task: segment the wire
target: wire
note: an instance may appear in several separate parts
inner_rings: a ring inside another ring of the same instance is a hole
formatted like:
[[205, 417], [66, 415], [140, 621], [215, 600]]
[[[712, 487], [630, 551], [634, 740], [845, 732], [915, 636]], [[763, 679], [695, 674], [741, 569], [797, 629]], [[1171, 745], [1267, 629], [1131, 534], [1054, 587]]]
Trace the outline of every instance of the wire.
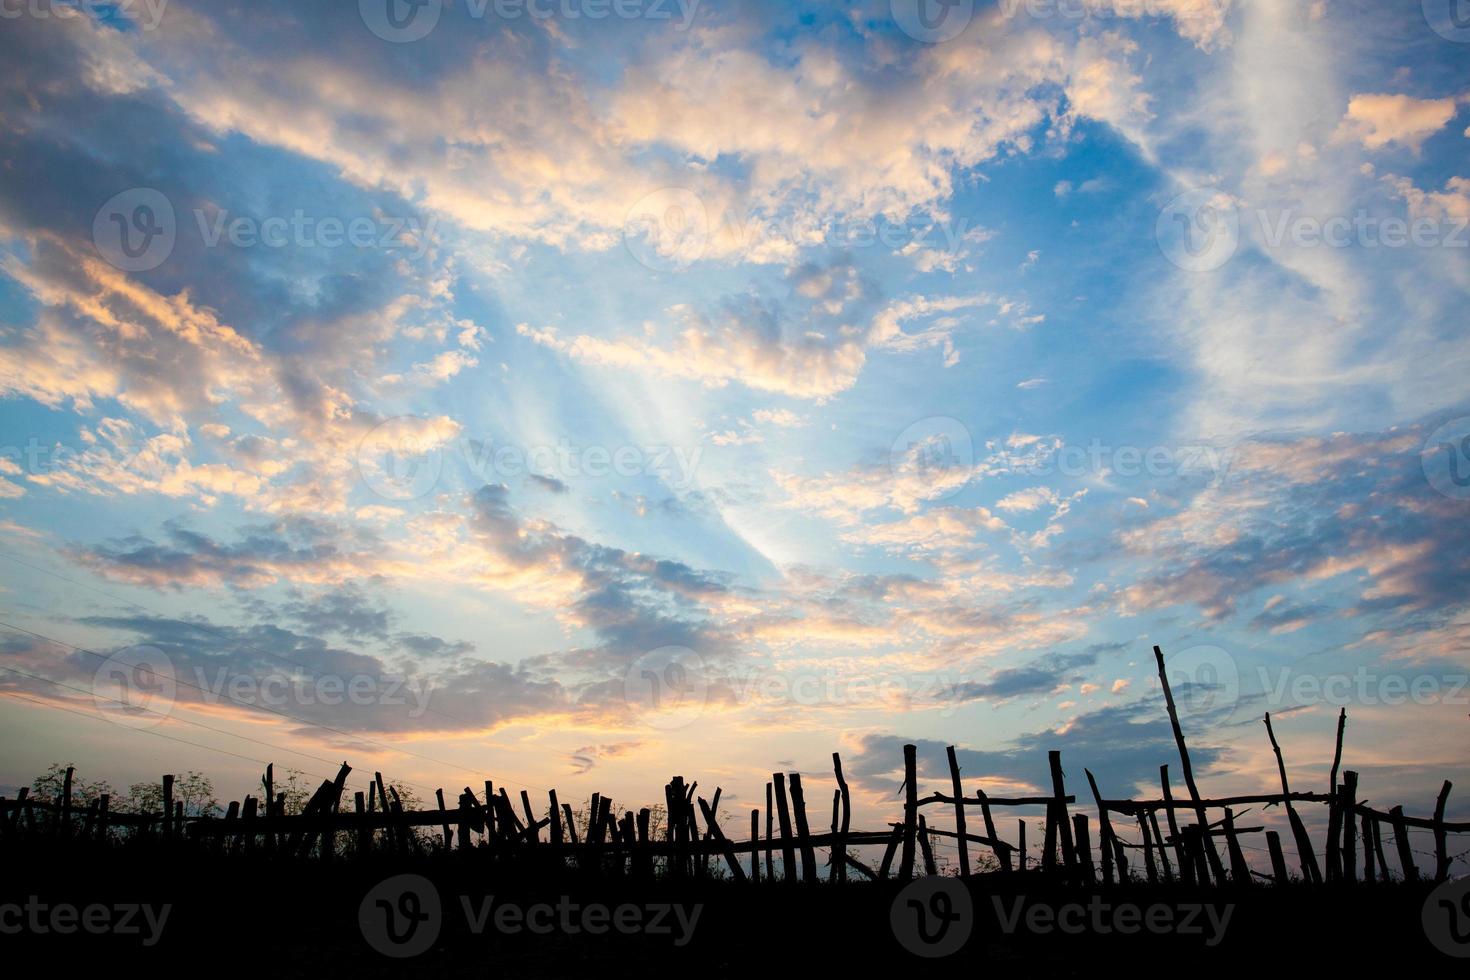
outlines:
[[[25, 567], [53, 577], [77, 587], [87, 589], [121, 604], [154, 616], [164, 615], [155, 610], [136, 602], [121, 597], [99, 588], [73, 579], [59, 573], [25, 561], [10, 553], [0, 551], [0, 556]], [[308, 665], [289, 659], [283, 655], [249, 644], [240, 644], [238, 639], [219, 630], [188, 620], [168, 617], [170, 621], [179, 623], [204, 634], [236, 644], [243, 650], [274, 658], [285, 664], [296, 667], [309, 674], [314, 674], [316, 670]], [[467, 721], [435, 709], [425, 704], [426, 711], [462, 725], [469, 725]]]
[[129, 708], [138, 708], [168, 720], [177, 721], [230, 737], [248, 741], [284, 752], [301, 756], [332, 765], [337, 765], [337, 761], [273, 743], [217, 728], [197, 721], [172, 715], [143, 706], [132, 705], [121, 699], [115, 698], [49, 678], [33, 674], [11, 667], [0, 665], [1, 669], [83, 694], [104, 699]]

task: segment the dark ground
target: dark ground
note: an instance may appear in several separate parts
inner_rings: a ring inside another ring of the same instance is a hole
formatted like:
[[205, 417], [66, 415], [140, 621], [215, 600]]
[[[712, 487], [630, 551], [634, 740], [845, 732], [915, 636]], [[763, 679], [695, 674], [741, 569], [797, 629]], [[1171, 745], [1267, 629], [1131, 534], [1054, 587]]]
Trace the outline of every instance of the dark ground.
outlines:
[[[1195, 889], [1135, 884], [1107, 889], [1062, 887], [1038, 874], [926, 880], [905, 893], [897, 883], [744, 886], [725, 881], [634, 881], [541, 867], [508, 877], [459, 854], [282, 864], [266, 859], [226, 859], [202, 852], [77, 844], [53, 850], [34, 840], [0, 846], [0, 945], [7, 967], [27, 962], [75, 977], [90, 967], [168, 969], [168, 976], [624, 977], [669, 970], [701, 976], [925, 970], [969, 976], [992, 971], [1019, 977], [1079, 976], [1098, 972], [1185, 977], [1266, 972], [1309, 976], [1409, 970], [1416, 976], [1464, 976], [1470, 960], [1448, 956], [1430, 943], [1421, 916], [1432, 886], [1399, 884], [1328, 888], [1256, 886], [1243, 889]], [[53, 910], [61, 903], [109, 907], [109, 921], [119, 921], [128, 905], [171, 906], [156, 945], [145, 946], [146, 918], [134, 916], [140, 934], [58, 932]], [[655, 932], [576, 934], [589, 903], [653, 907], [676, 903], [697, 916], [689, 930], [672, 914], [623, 910], [624, 921], [655, 925]], [[545, 902], [536, 923], [552, 926], [546, 934], [503, 931], [491, 918], [478, 933], [469, 920], [487, 899], [525, 909]], [[394, 910], [398, 937], [428, 948], [408, 957], [388, 957], [372, 946], [405, 952], [388, 939], [387, 907]], [[429, 878], [441, 912], [429, 912], [433, 897], [413, 881], [408, 901], [400, 882], [379, 884], [405, 872]], [[1128, 906], [1155, 923], [1124, 935], [1130, 921]], [[27, 918], [27, 904], [45, 904], [40, 933]], [[1063, 908], [1070, 933], [1048, 925], [1048, 912]], [[368, 901], [365, 927], [359, 910], [374, 887], [387, 908]], [[923, 909], [931, 945], [919, 937], [918, 910]], [[946, 946], [958, 946], [950, 956], [922, 957]], [[426, 916], [412, 930], [406, 912]], [[1020, 912], [1011, 932], [1002, 923]]]

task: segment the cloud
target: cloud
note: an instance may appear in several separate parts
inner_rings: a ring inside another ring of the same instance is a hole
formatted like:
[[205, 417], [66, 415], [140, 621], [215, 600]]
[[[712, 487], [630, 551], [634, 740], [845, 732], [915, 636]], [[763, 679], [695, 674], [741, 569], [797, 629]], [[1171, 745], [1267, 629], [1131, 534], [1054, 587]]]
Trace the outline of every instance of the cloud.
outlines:
[[1358, 141], [1371, 150], [1381, 149], [1392, 142], [1418, 152], [1426, 139], [1443, 129], [1456, 114], [1456, 102], [1453, 98], [1423, 100], [1400, 94], [1357, 94], [1349, 100], [1348, 109], [1335, 136], [1338, 140], [1349, 139]]

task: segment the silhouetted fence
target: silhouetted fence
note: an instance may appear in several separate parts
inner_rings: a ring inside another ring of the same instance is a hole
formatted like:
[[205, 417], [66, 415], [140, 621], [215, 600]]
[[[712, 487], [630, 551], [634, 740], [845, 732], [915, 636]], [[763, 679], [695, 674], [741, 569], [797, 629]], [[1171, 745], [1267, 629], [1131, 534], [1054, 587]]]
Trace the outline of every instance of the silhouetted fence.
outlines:
[[[273, 766], [262, 777], [263, 795], [229, 803], [222, 815], [187, 815], [173, 794], [173, 776], [163, 776], [161, 813], [114, 813], [105, 794], [82, 808], [72, 805], [72, 769], [66, 771], [60, 800], [38, 801], [22, 788], [15, 800], [0, 799], [0, 843], [35, 837], [111, 841], [118, 829], [179, 846], [298, 860], [346, 860], [384, 853], [442, 852], [473, 860], [609, 874], [702, 878], [721, 872], [738, 881], [818, 882], [817, 848], [828, 850], [826, 880], [913, 878], [922, 862], [924, 874], [939, 873], [933, 845], [938, 838], [956, 842], [959, 875], [972, 875], [971, 844], [990, 851], [988, 874], [1043, 873], [1061, 881], [1124, 885], [1132, 879], [1192, 885], [1246, 885], [1258, 878], [1284, 884], [1295, 878], [1312, 884], [1388, 881], [1393, 877], [1385, 848], [1385, 827], [1393, 842], [1399, 879], [1449, 877], [1448, 835], [1470, 832], [1470, 823], [1444, 819], [1451, 783], [1444, 781], [1432, 817], [1408, 817], [1398, 805], [1384, 812], [1358, 800], [1358, 772], [1340, 769], [1346, 713], [1340, 713], [1329, 791], [1293, 793], [1268, 713], [1264, 720], [1280, 774], [1281, 791], [1214, 799], [1200, 795], [1159, 647], [1153, 648], [1189, 798], [1174, 799], [1167, 765], [1160, 766], [1161, 799], [1105, 799], [1092, 772], [1084, 770], [1098, 821], [1095, 848], [1088, 815], [1070, 810], [1077, 798], [1067, 792], [1060, 752], [1049, 752], [1050, 795], [1000, 798], [964, 789], [954, 746], [947, 748], [950, 792], [919, 796], [916, 746], [905, 745], [902, 819], [876, 831], [853, 830], [851, 792], [835, 752], [830, 831], [814, 834], [801, 774], [774, 773], [766, 787], [766, 810], [751, 809], [747, 839], [732, 839], [719, 824], [720, 788], [707, 799], [697, 794], [698, 784], [676, 776], [665, 786], [662, 828], [650, 808], [620, 811], [608, 797], [593, 793], [583, 821], [552, 791], [539, 811], [525, 790], [518, 792], [518, 809], [504, 786], [464, 787], [452, 808], [440, 789], [435, 810], [407, 810], [398, 791], [377, 773], [367, 789], [344, 801], [348, 764], [310, 796], [300, 813], [288, 814], [286, 793], [275, 791]], [[997, 830], [996, 810], [1044, 807], [1044, 836], [1038, 865], [1028, 865], [1025, 819], [1019, 819], [1014, 843]], [[1278, 832], [1236, 823], [1237, 808], [1250, 805], [1283, 806], [1293, 840], [1298, 872], [1288, 866]], [[1327, 828], [1321, 859], [1297, 808], [1300, 803], [1327, 807]], [[1249, 867], [1242, 839], [1264, 832], [1272, 870], [1269, 875]], [[1410, 827], [1434, 834], [1433, 868], [1419, 869], [1409, 838]], [[924, 809], [951, 809], [954, 831], [930, 827]], [[852, 851], [857, 848], [881, 849], [876, 868]], [[978, 808], [982, 833], [971, 832], [971, 813]]]

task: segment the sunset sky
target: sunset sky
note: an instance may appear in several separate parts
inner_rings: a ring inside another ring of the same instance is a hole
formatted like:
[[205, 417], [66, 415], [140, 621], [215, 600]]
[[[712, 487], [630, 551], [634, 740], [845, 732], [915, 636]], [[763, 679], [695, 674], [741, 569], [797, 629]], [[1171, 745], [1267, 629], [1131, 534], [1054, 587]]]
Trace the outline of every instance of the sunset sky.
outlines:
[[[25, 784], [54, 760], [119, 786], [193, 768], [212, 774], [221, 800], [252, 792], [264, 760], [324, 777], [344, 758], [430, 796], [483, 781], [650, 804], [672, 773], [723, 787], [727, 810], [761, 806], [771, 771], [811, 772], [813, 823], [826, 826], [832, 751], [841, 751], [867, 823], [891, 818], [903, 743], [920, 744], [922, 790], [949, 789], [943, 746], [955, 743], [969, 784], [997, 794], [1045, 786], [1047, 749], [1060, 749], [1075, 791], [1091, 767], [1108, 795], [1157, 794], [1158, 765], [1179, 767], [1154, 672], [1153, 643], [1170, 658], [1202, 786], [1220, 794], [1276, 785], [1261, 715], [1270, 710], [1298, 788], [1325, 790], [1338, 707], [1348, 708], [1346, 766], [1361, 771], [1360, 797], [1427, 813], [1443, 777], [1470, 787], [1470, 295], [1470, 35], [1438, 0], [1036, 0], [830, 3], [610, 0], [132, 3], [74, 8], [6, 1], [0, 43], [0, 787]], [[156, 670], [146, 706], [109, 680], [117, 663]]]

